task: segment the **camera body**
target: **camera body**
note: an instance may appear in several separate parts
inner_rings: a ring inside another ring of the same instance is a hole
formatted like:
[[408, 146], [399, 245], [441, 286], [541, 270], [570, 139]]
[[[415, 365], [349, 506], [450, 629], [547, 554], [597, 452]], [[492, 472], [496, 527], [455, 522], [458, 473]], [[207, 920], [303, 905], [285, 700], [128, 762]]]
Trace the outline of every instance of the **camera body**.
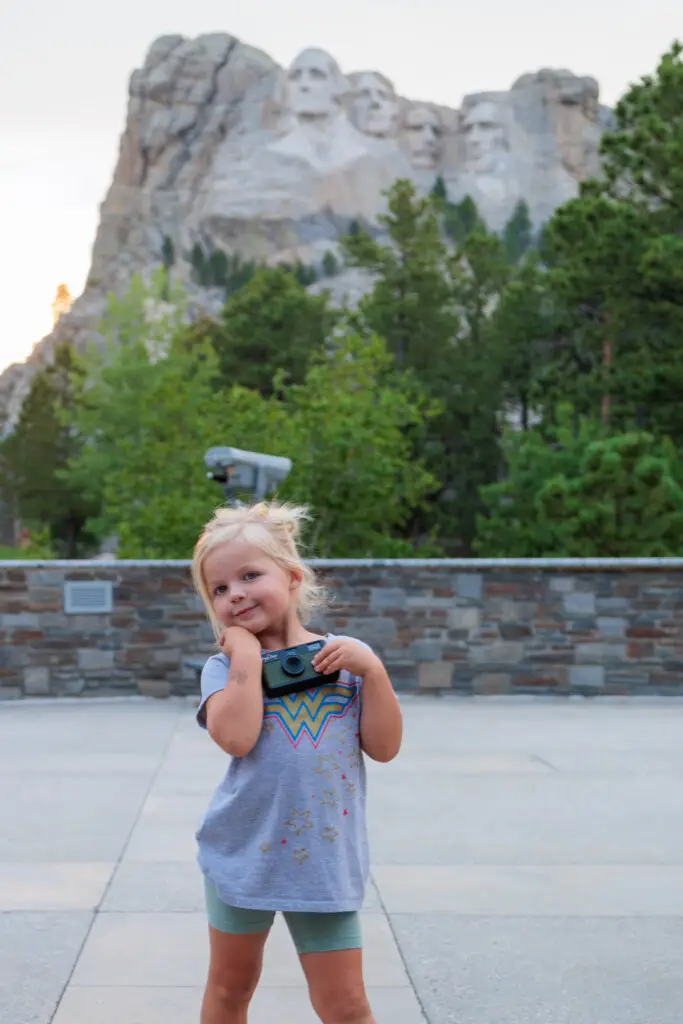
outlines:
[[230, 498], [241, 492], [249, 492], [254, 500], [261, 500], [287, 478], [293, 465], [289, 458], [248, 451], [226, 446], [208, 448], [203, 459], [208, 470], [208, 477], [223, 485], [226, 497]]
[[316, 671], [312, 663], [315, 656], [325, 645], [325, 640], [321, 639], [278, 651], [262, 652], [262, 684], [267, 697], [274, 698], [336, 682], [339, 678], [339, 672], [324, 674]]

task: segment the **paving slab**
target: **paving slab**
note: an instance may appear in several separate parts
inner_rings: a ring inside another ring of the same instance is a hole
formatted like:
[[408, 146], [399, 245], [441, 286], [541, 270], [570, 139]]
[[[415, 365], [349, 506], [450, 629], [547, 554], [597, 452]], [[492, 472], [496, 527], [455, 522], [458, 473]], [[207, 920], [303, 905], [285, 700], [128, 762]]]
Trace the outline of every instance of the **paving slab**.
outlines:
[[[100, 908], [102, 912], [164, 913], [169, 912], [204, 912], [204, 890], [202, 876], [194, 860], [188, 861], [154, 862], [136, 861], [124, 857], [119, 865], [108, 887]], [[371, 878], [367, 887], [363, 911], [369, 913], [381, 914], [383, 910], [377, 890]], [[0, 864], [0, 890], [1, 895], [2, 866]]]
[[373, 773], [369, 799], [370, 827], [374, 863], [527, 865], [540, 864], [681, 864], [683, 847], [683, 785], [672, 783], [676, 775], [578, 776], [562, 772], [517, 776], [505, 774], [451, 778], [447, 772], [434, 773], [422, 770], [407, 791], [388, 774]]
[[91, 924], [93, 914], [82, 912], [50, 913], [27, 912], [23, 913], [5, 912], [0, 914], [0, 1021], [4, 1024], [50, 1024], [53, 1015]]
[[11, 778], [0, 789], [0, 861], [33, 862], [69, 861], [74, 862], [117, 861], [133, 827], [149, 786], [148, 779], [138, 776], [81, 777], [63, 776], [48, 772], [41, 776]]
[[[492, 698], [474, 699], [404, 698], [405, 744], [399, 760], [389, 765], [368, 764], [373, 875], [364, 910], [367, 980], [379, 1024], [680, 1024], [683, 985], [683, 700], [557, 700]], [[194, 833], [212, 791], [226, 768], [227, 759], [196, 726], [190, 702], [137, 700], [5, 704], [0, 710], [0, 897], [0, 1021], [4, 1024], [175, 1024], [196, 1022], [209, 956]], [[267, 945], [263, 980], [253, 1003], [250, 1023], [313, 1021], [302, 972], [283, 921], [279, 918]]]
[[680, 967], [683, 950], [683, 920], [585, 919], [468, 919], [443, 915], [396, 915], [391, 918], [411, 976], [419, 992], [430, 1024], [680, 1024], [683, 1004], [683, 975]]
[[[152, 1024], [185, 1024], [198, 1021], [203, 988], [82, 988], [71, 986], [63, 999], [53, 1024]], [[312, 1009], [306, 991], [302, 988], [262, 988], [258, 989], [250, 1008], [249, 1024], [319, 1024], [319, 1019]], [[394, 1024], [425, 1024], [425, 1019], [413, 990], [369, 987], [368, 996], [378, 1021]]]
[[59, 910], [95, 910], [101, 901], [114, 869], [114, 863], [30, 863], [0, 862], [0, 911]]
[[[72, 983], [77, 986], [181, 986], [194, 987], [202, 985], [206, 980], [208, 948], [207, 926], [204, 913], [108, 913], [99, 915], [94, 924], [84, 951], [73, 974]], [[367, 914], [362, 918], [367, 967], [366, 978], [368, 984], [380, 987], [411, 987], [386, 916]], [[267, 942], [261, 984], [267, 987], [301, 987], [302, 970], [283, 919], [278, 916]]]
[[375, 868], [374, 874], [384, 908], [389, 913], [435, 914], [439, 913], [480, 916], [659, 917], [683, 916], [683, 867], [660, 866], [654, 870], [649, 866], [538, 866], [528, 867], [474, 866], [412, 866], [383, 865]]

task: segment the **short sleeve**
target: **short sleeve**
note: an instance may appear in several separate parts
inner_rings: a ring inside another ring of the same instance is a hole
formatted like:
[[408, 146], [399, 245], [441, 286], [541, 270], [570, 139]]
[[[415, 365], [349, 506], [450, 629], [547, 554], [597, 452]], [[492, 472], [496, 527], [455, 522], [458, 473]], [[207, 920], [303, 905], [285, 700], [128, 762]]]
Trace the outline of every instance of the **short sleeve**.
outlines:
[[196, 715], [196, 720], [200, 727], [206, 729], [206, 703], [212, 695], [224, 689], [228, 679], [230, 660], [226, 655], [221, 653], [210, 657], [203, 667], [201, 675], [201, 700]]

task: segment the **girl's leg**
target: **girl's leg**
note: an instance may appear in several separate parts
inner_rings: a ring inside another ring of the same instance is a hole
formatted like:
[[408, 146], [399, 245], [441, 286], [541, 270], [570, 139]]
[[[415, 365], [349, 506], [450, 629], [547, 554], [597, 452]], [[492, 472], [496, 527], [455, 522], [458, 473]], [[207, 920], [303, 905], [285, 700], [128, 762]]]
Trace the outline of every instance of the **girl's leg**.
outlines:
[[200, 1024], [247, 1024], [248, 1007], [261, 974], [265, 943], [274, 918], [274, 913], [233, 908], [222, 902], [214, 887], [207, 881], [205, 885], [207, 911], [209, 923], [210, 959], [207, 983], [202, 1007]]
[[202, 1005], [200, 1024], [247, 1024], [248, 1007], [260, 977], [265, 943], [268, 932], [249, 934], [229, 934], [218, 931], [210, 926], [210, 963], [207, 983]]
[[355, 913], [318, 914], [314, 913], [296, 914], [292, 913], [284, 915], [300, 956], [302, 967], [307, 980], [312, 1005], [323, 1024], [375, 1024], [365, 990], [363, 976], [362, 941], [359, 915]]

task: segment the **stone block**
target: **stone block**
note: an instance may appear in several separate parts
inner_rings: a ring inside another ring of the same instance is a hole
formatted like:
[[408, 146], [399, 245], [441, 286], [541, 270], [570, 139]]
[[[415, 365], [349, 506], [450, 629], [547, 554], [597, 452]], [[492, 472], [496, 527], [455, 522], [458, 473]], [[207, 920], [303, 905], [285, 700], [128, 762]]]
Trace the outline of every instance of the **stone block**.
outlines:
[[601, 615], [609, 616], [620, 613], [628, 613], [631, 608], [631, 603], [626, 597], [613, 597], [605, 598], [599, 597], [596, 602], [598, 613]]
[[65, 580], [65, 570], [54, 568], [56, 569], [34, 570], [30, 573], [30, 585], [32, 589], [36, 587], [62, 587]]
[[529, 637], [533, 635], [533, 631], [531, 623], [518, 621], [514, 622], [500, 622], [499, 628], [501, 637], [505, 640], [515, 640], [521, 638]]
[[350, 619], [346, 632], [350, 635], [363, 640], [371, 646], [382, 646], [394, 643], [397, 638], [397, 626], [394, 618], [384, 617], [368, 617]]
[[569, 667], [569, 684], [572, 690], [582, 691], [598, 691], [604, 689], [605, 683], [605, 668], [601, 665], [577, 665]]
[[0, 701], [16, 700], [21, 698], [24, 694], [20, 686], [4, 686], [4, 685], [0, 687]]
[[50, 670], [45, 666], [34, 666], [28, 667], [24, 670], [24, 692], [29, 696], [44, 696], [50, 694]]
[[407, 602], [406, 592], [401, 588], [378, 587], [372, 589], [370, 605], [372, 611], [397, 610], [402, 610], [406, 608]]
[[168, 698], [171, 693], [172, 685], [170, 681], [157, 679], [143, 679], [138, 679], [138, 690], [141, 695], [161, 699]]
[[576, 582], [574, 578], [570, 577], [555, 576], [550, 579], [549, 587], [551, 591], [562, 593], [568, 593], [574, 591]]
[[481, 621], [481, 612], [479, 608], [473, 607], [452, 607], [448, 614], [448, 628], [455, 630], [459, 630], [471, 632], [479, 628]]
[[621, 617], [599, 616], [597, 619], [597, 627], [603, 637], [620, 637], [624, 636], [628, 624], [628, 620]]
[[29, 664], [29, 648], [16, 645], [11, 646], [4, 646], [0, 651], [0, 667], [8, 669], [20, 669]]
[[78, 668], [84, 671], [100, 671], [113, 669], [114, 665], [114, 656], [115, 652], [112, 650], [102, 650], [98, 648], [86, 648], [78, 651]]
[[43, 621], [43, 617], [34, 612], [21, 612], [17, 614], [2, 616], [2, 624], [5, 629], [14, 630], [34, 630], [45, 629], [45, 625]]
[[513, 691], [518, 692], [528, 693], [555, 692], [565, 689], [567, 684], [567, 670], [566, 666], [550, 665], [545, 665], [537, 669], [529, 667], [515, 674], [513, 680]]
[[475, 676], [473, 685], [475, 694], [486, 695], [500, 695], [509, 693], [511, 689], [512, 678], [509, 673], [483, 673]]
[[524, 655], [524, 645], [520, 642], [494, 642], [473, 647], [471, 653], [471, 661], [476, 664], [499, 664], [503, 665], [520, 663]]
[[86, 680], [82, 677], [71, 677], [64, 679], [61, 683], [61, 692], [67, 696], [79, 696], [86, 690]]
[[436, 662], [441, 660], [443, 645], [441, 641], [433, 639], [421, 639], [413, 642], [410, 647], [410, 655], [416, 662]]
[[440, 690], [451, 689], [452, 667], [450, 663], [439, 661], [421, 662], [418, 672], [418, 683], [420, 690]]
[[573, 591], [565, 594], [563, 602], [565, 613], [571, 616], [589, 616], [595, 614], [595, 607], [596, 599], [594, 593], [587, 591]]
[[458, 597], [462, 599], [467, 599], [477, 601], [481, 601], [483, 594], [483, 575], [474, 573], [459, 573], [456, 577], [456, 586]]

